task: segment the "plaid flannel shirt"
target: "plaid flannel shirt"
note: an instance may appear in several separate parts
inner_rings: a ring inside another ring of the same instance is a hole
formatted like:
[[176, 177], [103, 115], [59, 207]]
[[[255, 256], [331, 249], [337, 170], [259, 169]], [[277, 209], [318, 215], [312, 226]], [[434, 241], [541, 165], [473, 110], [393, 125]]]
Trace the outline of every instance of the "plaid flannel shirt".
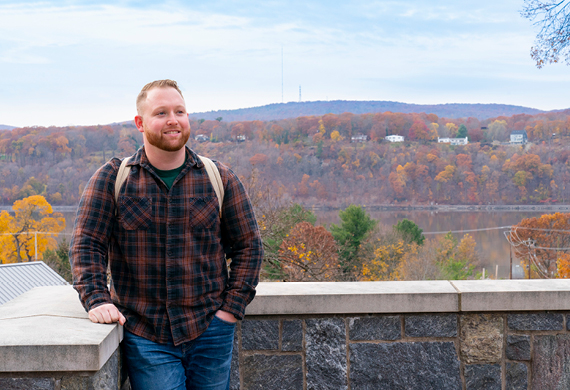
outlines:
[[[232, 313], [237, 319], [243, 319], [245, 307], [254, 297], [263, 255], [262, 244], [253, 210], [243, 185], [230, 169], [217, 162], [225, 192], [220, 221], [218, 201], [204, 165], [193, 151], [186, 147], [187, 158], [184, 167], [169, 190], [155, 172], [142, 147], [129, 162], [131, 170], [121, 189], [116, 205], [113, 187], [121, 160], [114, 158], [95, 173], [86, 186], [80, 202], [70, 247], [70, 259], [73, 271], [74, 287], [79, 293], [81, 301], [87, 311], [105, 303], [114, 303], [127, 319], [125, 326], [128, 331], [155, 342], [165, 343], [172, 339], [176, 345], [195, 339], [206, 330], [216, 311], [220, 309]], [[107, 288], [107, 262], [111, 269], [111, 288]], [[232, 259], [228, 276], [226, 257]]]

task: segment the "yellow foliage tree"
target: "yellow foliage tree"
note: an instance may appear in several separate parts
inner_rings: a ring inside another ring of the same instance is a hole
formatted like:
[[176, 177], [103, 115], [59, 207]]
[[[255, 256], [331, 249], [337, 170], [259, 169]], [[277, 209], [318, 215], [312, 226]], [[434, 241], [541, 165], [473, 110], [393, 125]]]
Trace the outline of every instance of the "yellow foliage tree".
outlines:
[[444, 170], [439, 173], [435, 178], [436, 181], [445, 183], [451, 179], [455, 173], [456, 169], [455, 167], [451, 165], [447, 165]]
[[557, 265], [557, 277], [559, 278], [563, 278], [565, 279], [570, 278], [570, 254], [566, 253], [560, 253], [558, 254]]
[[406, 252], [408, 246], [403, 241], [399, 240], [398, 242], [391, 244], [380, 245], [374, 249], [374, 259], [362, 265], [362, 273], [361, 280], [366, 281], [391, 280], [397, 280], [401, 279], [399, 268], [401, 262]]
[[344, 139], [337, 130], [336, 130], [332, 132], [330, 136], [332, 140], [336, 142], [336, 141], [340, 141]]
[[54, 235], [45, 233], [59, 233], [65, 229], [65, 220], [62, 214], [53, 212], [52, 207], [43, 196], [34, 195], [15, 202], [13, 206], [14, 216], [3, 210], [0, 214], [0, 244], [0, 263], [15, 263], [32, 261], [37, 257], [38, 261], [46, 249], [54, 249], [58, 246]]
[[324, 137], [325, 132], [326, 132], [324, 124], [322, 119], [320, 119], [318, 123], [319, 125], [318, 130], [319, 134], [323, 135]]
[[431, 123], [429, 126], [430, 132], [429, 130], [429, 135], [428, 139], [431, 140], [437, 140], [439, 133], [438, 135], [439, 124], [437, 123]]
[[446, 127], [448, 131], [450, 137], [454, 137], [456, 134], [458, 130], [458, 126], [456, 124], [452, 123], [446, 123]]

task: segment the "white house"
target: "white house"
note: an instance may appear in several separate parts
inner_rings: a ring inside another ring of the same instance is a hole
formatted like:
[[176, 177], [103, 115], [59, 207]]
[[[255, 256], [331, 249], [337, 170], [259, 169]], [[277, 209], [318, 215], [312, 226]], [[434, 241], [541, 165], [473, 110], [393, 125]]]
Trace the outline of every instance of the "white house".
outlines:
[[354, 136], [351, 137], [351, 142], [366, 142], [368, 139], [369, 138], [365, 135], [361, 134]]
[[404, 142], [404, 136], [398, 135], [389, 135], [385, 137], [385, 140], [387, 140], [391, 142]]
[[526, 144], [528, 141], [526, 130], [516, 130], [511, 132], [510, 139], [510, 144]]
[[451, 138], [447, 137], [443, 138], [438, 137], [438, 143], [448, 143], [452, 145], [464, 145], [468, 144], [468, 137], [462, 138]]
[[203, 134], [199, 134], [195, 136], [195, 140], [199, 142], [204, 142], [209, 141], [209, 137]]

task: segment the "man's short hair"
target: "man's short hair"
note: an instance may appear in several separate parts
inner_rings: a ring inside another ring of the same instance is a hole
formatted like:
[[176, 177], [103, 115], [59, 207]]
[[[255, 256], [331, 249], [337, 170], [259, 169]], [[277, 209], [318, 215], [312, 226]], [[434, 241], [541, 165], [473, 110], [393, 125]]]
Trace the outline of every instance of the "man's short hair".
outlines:
[[142, 104], [146, 99], [148, 91], [155, 88], [166, 88], [170, 87], [175, 89], [183, 97], [182, 93], [178, 86], [176, 81], [168, 79], [158, 80], [149, 83], [144, 86], [140, 92], [137, 98], [136, 103], [137, 111], [138, 115], [142, 115]]

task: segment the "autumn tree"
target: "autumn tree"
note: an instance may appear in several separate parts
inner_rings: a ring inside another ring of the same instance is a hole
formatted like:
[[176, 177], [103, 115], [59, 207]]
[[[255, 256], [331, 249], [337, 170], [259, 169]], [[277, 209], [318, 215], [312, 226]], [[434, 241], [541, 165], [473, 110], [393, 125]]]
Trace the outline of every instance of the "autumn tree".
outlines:
[[438, 266], [438, 255], [439, 241], [434, 239], [430, 240], [426, 240], [422, 246], [412, 243], [400, 262], [397, 270], [400, 280], [435, 280], [440, 279], [440, 270]]
[[455, 137], [456, 134], [458, 129], [458, 126], [454, 123], [448, 122], [450, 123], [446, 123], [445, 127], [446, 127], [448, 134], [449, 137]]
[[430, 130], [423, 121], [419, 120], [416, 120], [410, 128], [409, 131], [408, 136], [410, 140], [429, 140], [430, 138]]
[[495, 120], [487, 126], [487, 131], [486, 136], [487, 140], [492, 141], [496, 140], [503, 141], [507, 139], [507, 122], [504, 120]]
[[286, 200], [282, 188], [271, 183], [264, 182], [259, 176], [259, 171], [254, 168], [250, 175], [243, 180], [244, 185], [248, 193], [258, 221], [264, 250], [264, 259], [262, 273], [262, 279], [275, 279], [282, 280], [284, 277], [284, 269], [281, 263], [279, 252], [282, 242], [287, 236], [292, 227], [301, 222], [308, 222], [312, 224], [316, 223], [316, 217], [311, 211], [307, 210], [298, 204], [292, 204]]
[[291, 229], [280, 245], [279, 255], [284, 272], [287, 276], [286, 281], [335, 281], [340, 272], [340, 265], [338, 259], [338, 250], [332, 234], [326, 230], [323, 226], [315, 226], [308, 222], [300, 222]]
[[369, 260], [362, 264], [362, 268], [360, 280], [367, 281], [394, 280], [400, 280], [400, 264], [406, 252], [408, 245], [401, 240], [394, 242], [380, 243], [374, 250], [372, 259]]
[[60, 213], [54, 213], [52, 207], [43, 196], [35, 195], [15, 202], [13, 206], [14, 216], [5, 211], [0, 212], [0, 240], [2, 244], [0, 263], [15, 263], [32, 261], [36, 258], [42, 260], [42, 253], [48, 249], [53, 249], [58, 245], [52, 233], [59, 233], [65, 229], [65, 220]]
[[[518, 224], [511, 227], [508, 237], [513, 249], [514, 254], [521, 262], [525, 269], [526, 277], [535, 278], [555, 278], [559, 268], [564, 266], [559, 264], [567, 261], [567, 256], [570, 252], [570, 213], [555, 213], [553, 214], [545, 214], [537, 218], [525, 218]], [[562, 271], [562, 276], [566, 274]]]
[[478, 253], [475, 248], [475, 242], [469, 234], [465, 235], [459, 244], [457, 240], [451, 233], [447, 233], [439, 242], [436, 261], [439, 269], [440, 277], [447, 280], [459, 280], [466, 279], [473, 276], [475, 268], [479, 261]]
[[268, 156], [265, 154], [261, 153], [257, 153], [249, 159], [249, 161], [251, 165], [255, 165], [259, 164], [260, 165], [264, 165], [266, 164], [268, 160]]

